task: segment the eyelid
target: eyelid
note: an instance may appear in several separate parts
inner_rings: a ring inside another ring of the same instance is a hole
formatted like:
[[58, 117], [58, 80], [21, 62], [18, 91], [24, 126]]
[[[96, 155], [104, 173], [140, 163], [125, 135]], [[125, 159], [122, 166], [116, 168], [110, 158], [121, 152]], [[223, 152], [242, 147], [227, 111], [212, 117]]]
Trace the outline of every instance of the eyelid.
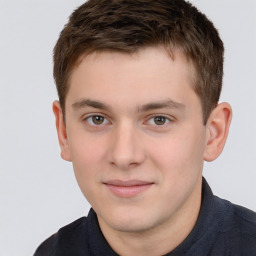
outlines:
[[[92, 127], [97, 127], [99, 128], [104, 125], [111, 124], [112, 124], [112, 122], [110, 118], [106, 114], [95, 112], [91, 113], [88, 113], [83, 116], [82, 117], [82, 121], [86, 122]], [[148, 123], [152, 118], [159, 117], [165, 117], [168, 122], [162, 125], [152, 124], [151, 124], [151, 126], [162, 127], [166, 126], [171, 122], [172, 122], [176, 120], [174, 117], [167, 114], [155, 113], [157, 114], [151, 114], [146, 117], [146, 121], [143, 122], [144, 125], [149, 125]], [[98, 125], [90, 123], [88, 121], [89, 117], [90, 118], [94, 116], [100, 116], [106, 119], [107, 123], [100, 124]]]
[[94, 117], [94, 116], [98, 116], [102, 117], [109, 122], [106, 122], [110, 124], [111, 124], [110, 118], [104, 114], [95, 112], [91, 113], [89, 113], [85, 115], [82, 117], [82, 121], [86, 121], [89, 125], [93, 127], [97, 127], [97, 126], [99, 127], [107, 124], [105, 123], [99, 124], [100, 125], [93, 124], [88, 122], [88, 119]]
[[158, 113], [156, 114], [152, 114], [148, 116], [145, 122], [146, 123], [147, 123], [152, 119], [156, 117], [162, 117], [166, 118], [166, 119], [168, 122], [162, 125], [153, 124], [149, 124], [149, 125], [161, 128], [161, 127], [165, 127], [166, 126], [171, 122], [175, 121], [175, 118], [169, 115], [164, 114], [160, 114]]
[[147, 119], [148, 120], [152, 118], [159, 117], [164, 117], [169, 120], [172, 121], [176, 120], [175, 119], [175, 118], [169, 115], [165, 114], [152, 114], [148, 116]]

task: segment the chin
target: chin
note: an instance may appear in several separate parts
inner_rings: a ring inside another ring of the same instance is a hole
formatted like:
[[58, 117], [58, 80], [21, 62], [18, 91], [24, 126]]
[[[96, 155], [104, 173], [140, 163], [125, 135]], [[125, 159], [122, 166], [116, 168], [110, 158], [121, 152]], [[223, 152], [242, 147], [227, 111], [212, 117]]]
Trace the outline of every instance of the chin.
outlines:
[[123, 211], [117, 211], [112, 215], [107, 215], [111, 217], [105, 218], [105, 223], [111, 228], [120, 232], [137, 233], [145, 232], [153, 228], [158, 225], [158, 221], [153, 220], [157, 217], [155, 216], [151, 216], [148, 211], [147, 213], [137, 211], [130, 209], [125, 212]]
[[137, 221], [137, 223], [131, 220], [124, 222], [119, 222], [111, 223], [109, 224], [113, 227], [111, 228], [120, 232], [133, 233], [137, 233], [146, 232], [146, 231], [151, 229], [152, 227], [152, 223], [146, 223], [141, 221]]
[[148, 229], [149, 224], [150, 226], [150, 221], [146, 220], [145, 216], [143, 216], [141, 212], [135, 211], [132, 209], [126, 209], [126, 211], [120, 209], [116, 209], [113, 211], [104, 212], [98, 211], [98, 213], [96, 208], [96, 210], [97, 214], [99, 223], [101, 227], [106, 226], [111, 229], [114, 230], [121, 232], [140, 232]]

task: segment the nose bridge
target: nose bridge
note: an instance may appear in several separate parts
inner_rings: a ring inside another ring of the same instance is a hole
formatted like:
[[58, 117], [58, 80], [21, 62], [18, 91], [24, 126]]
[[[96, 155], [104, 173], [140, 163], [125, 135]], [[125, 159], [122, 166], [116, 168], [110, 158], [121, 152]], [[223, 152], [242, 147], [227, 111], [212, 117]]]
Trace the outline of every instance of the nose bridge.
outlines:
[[127, 120], [120, 123], [114, 130], [112, 140], [113, 138], [111, 152], [110, 151], [111, 156], [111, 162], [117, 166], [123, 169], [128, 168], [131, 166], [137, 165], [143, 162], [145, 157], [144, 151], [141, 142], [139, 131], [133, 123]]

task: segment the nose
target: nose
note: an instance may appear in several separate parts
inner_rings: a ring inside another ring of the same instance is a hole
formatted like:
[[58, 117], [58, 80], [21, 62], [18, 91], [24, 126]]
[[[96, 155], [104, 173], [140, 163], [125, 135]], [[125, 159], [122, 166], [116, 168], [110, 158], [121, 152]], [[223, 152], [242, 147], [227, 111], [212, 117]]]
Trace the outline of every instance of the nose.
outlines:
[[127, 123], [123, 123], [117, 127], [113, 132], [112, 137], [112, 146], [109, 153], [110, 159], [111, 164], [116, 166], [123, 170], [126, 170], [132, 167], [138, 166], [144, 162], [146, 157], [145, 151], [141, 142], [141, 137], [138, 130], [131, 124]]

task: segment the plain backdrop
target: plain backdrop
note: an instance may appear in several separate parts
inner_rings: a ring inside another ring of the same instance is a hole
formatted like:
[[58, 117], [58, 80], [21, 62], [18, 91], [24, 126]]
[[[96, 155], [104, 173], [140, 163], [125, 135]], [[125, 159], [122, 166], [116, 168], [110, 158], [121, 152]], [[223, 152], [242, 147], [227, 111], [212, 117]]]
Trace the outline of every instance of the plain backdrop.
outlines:
[[[90, 206], [83, 197], [76, 183], [70, 163], [63, 161], [60, 157], [59, 148], [55, 128], [55, 123], [51, 108], [52, 101], [57, 98], [55, 87], [52, 76], [52, 50], [60, 32], [72, 11], [81, 4], [83, 0], [0, 0], [0, 256], [21, 256], [32, 255], [37, 246], [46, 238], [63, 226], [82, 216], [86, 215]], [[232, 202], [256, 210], [256, 85], [256, 0], [194, 0], [193, 3], [211, 19], [219, 30], [226, 47], [224, 86], [221, 101], [228, 101], [233, 107], [233, 120], [228, 140], [224, 152], [215, 162], [205, 164], [204, 174], [211, 186], [215, 194]]]

